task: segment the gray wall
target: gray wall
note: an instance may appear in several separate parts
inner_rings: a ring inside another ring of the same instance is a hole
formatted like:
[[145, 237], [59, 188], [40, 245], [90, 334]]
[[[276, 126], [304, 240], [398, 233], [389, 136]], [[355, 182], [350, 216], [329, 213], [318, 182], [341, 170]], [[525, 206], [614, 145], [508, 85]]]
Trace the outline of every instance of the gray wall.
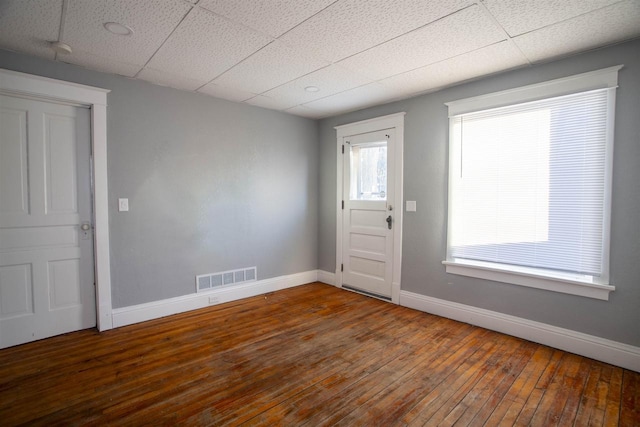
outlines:
[[[404, 200], [417, 200], [417, 213], [404, 213], [402, 279], [401, 288], [408, 291], [530, 319], [638, 346], [640, 341], [640, 58], [640, 40], [541, 65], [513, 71], [414, 98], [322, 120], [320, 124], [319, 269], [335, 272], [336, 136], [334, 126], [405, 110]], [[535, 83], [610, 66], [625, 64], [619, 75], [619, 88], [617, 93], [612, 206], [611, 267], [611, 283], [617, 287], [607, 302], [598, 300], [448, 274], [441, 263], [446, 253], [448, 142], [448, 122], [445, 102]]]
[[[110, 89], [108, 100], [108, 159], [113, 307], [121, 307], [193, 293], [195, 275], [257, 265], [259, 279], [317, 269], [318, 134], [316, 121], [268, 110], [168, 88], [0, 50], [0, 67]], [[130, 212], [117, 212], [118, 197], [129, 197]]]
[[[510, 72], [430, 94], [345, 115], [316, 122], [297, 117], [140, 82], [0, 50], [0, 67], [111, 89], [108, 113], [108, 141], [113, 293], [115, 308], [192, 293], [196, 274], [257, 265], [260, 279], [314, 269], [335, 271], [335, 226], [336, 174], [334, 126], [406, 110], [404, 191], [406, 200], [417, 200], [418, 212], [404, 214], [402, 289], [530, 319], [640, 346], [640, 183], [640, 40], [546, 64]], [[617, 288], [608, 302], [446, 274], [441, 263], [445, 255], [447, 187], [447, 115], [444, 102], [557, 78], [623, 63], [617, 99], [611, 251], [611, 281]], [[117, 213], [117, 197], [129, 197], [131, 212]]]

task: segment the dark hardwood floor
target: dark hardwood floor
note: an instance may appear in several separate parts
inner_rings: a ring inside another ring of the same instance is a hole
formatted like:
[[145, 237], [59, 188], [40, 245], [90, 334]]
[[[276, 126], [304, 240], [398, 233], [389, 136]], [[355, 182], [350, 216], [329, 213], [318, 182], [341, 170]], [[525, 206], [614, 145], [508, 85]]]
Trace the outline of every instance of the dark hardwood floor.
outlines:
[[100, 333], [86, 330], [7, 349], [0, 350], [0, 425], [238, 425], [431, 425], [640, 426], [640, 374], [586, 358], [491, 331], [390, 304], [322, 284], [316, 283]]

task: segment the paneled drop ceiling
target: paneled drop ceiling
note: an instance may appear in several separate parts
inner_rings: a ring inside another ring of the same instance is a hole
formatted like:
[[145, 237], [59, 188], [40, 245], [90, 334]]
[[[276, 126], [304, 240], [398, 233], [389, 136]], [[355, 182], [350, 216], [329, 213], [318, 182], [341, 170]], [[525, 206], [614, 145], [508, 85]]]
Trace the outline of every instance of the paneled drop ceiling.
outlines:
[[[320, 118], [432, 91], [464, 81], [640, 37], [640, 0], [162, 0], [0, 0], [0, 48], [15, 51], [172, 87], [312, 118]], [[114, 22], [130, 27], [131, 35], [118, 35], [105, 30], [104, 23]], [[69, 45], [73, 53], [54, 53], [48, 43], [58, 40]]]

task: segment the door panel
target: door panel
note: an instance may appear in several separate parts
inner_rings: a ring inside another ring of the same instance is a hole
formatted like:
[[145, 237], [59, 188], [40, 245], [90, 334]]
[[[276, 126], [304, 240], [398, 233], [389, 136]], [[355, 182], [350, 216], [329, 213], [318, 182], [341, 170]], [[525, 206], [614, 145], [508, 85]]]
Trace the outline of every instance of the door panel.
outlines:
[[393, 243], [394, 229], [389, 227], [387, 220], [393, 208], [389, 201], [394, 200], [393, 159], [393, 129], [357, 135], [344, 138], [345, 152], [343, 178], [344, 211], [343, 216], [343, 285], [371, 293], [386, 298], [391, 298], [393, 263]]
[[350, 202], [350, 209], [348, 213], [351, 218], [351, 226], [354, 227], [367, 228], [372, 232], [376, 231], [380, 233], [386, 234], [385, 230], [387, 227], [385, 220], [386, 208], [386, 203], [382, 204], [379, 204], [372, 202], [367, 207], [366, 203]]
[[88, 109], [6, 96], [0, 96], [0, 215], [0, 347], [5, 347], [72, 331], [91, 327], [96, 325], [93, 256], [93, 232], [83, 233], [80, 229], [81, 222], [91, 223], [90, 138], [90, 118]]
[[0, 228], [0, 252], [8, 252], [16, 250], [44, 248], [51, 247], [73, 245], [78, 245], [78, 235], [77, 226], [50, 226], [46, 233], [42, 233], [40, 228], [34, 227]]
[[32, 264], [19, 264], [15, 265], [0, 266], [0, 319], [7, 319], [27, 315], [33, 313], [33, 297], [31, 272]]
[[47, 202], [46, 215], [52, 215], [63, 213], [78, 213], [76, 197], [77, 192], [76, 169], [76, 146], [75, 117], [56, 115], [44, 113], [44, 142], [46, 154], [45, 161], [45, 168], [47, 172], [46, 187], [45, 191]]
[[360, 234], [356, 232], [352, 232], [349, 237], [351, 238], [350, 244], [352, 250], [357, 251], [366, 252], [370, 254], [383, 255], [385, 254], [386, 246], [386, 236], [378, 236], [367, 234]]
[[27, 143], [26, 114], [25, 110], [5, 108], [3, 105], [0, 109], [0, 129], [3, 135], [0, 147], [0, 215], [7, 216], [21, 216], [28, 215], [29, 204], [27, 158]]
[[77, 256], [69, 259], [50, 261], [48, 263], [49, 272], [48, 270], [50, 290], [49, 293], [50, 297], [50, 301], [49, 305], [51, 310], [78, 306], [82, 304], [81, 296], [79, 259]]
[[351, 272], [358, 275], [363, 276], [368, 276], [375, 279], [380, 280], [384, 280], [385, 276], [385, 264], [384, 260], [378, 261], [368, 258], [363, 258], [355, 256], [350, 256], [350, 262]]

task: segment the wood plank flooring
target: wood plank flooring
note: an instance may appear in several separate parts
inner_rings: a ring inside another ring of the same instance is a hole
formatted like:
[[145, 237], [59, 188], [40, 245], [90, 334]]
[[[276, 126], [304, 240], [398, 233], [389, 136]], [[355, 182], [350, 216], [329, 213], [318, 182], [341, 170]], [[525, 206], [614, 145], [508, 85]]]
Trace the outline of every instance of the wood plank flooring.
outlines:
[[640, 426], [640, 374], [534, 343], [380, 301], [317, 283], [100, 333], [90, 329], [0, 351], [0, 425], [223, 425], [350, 426], [435, 425]]

